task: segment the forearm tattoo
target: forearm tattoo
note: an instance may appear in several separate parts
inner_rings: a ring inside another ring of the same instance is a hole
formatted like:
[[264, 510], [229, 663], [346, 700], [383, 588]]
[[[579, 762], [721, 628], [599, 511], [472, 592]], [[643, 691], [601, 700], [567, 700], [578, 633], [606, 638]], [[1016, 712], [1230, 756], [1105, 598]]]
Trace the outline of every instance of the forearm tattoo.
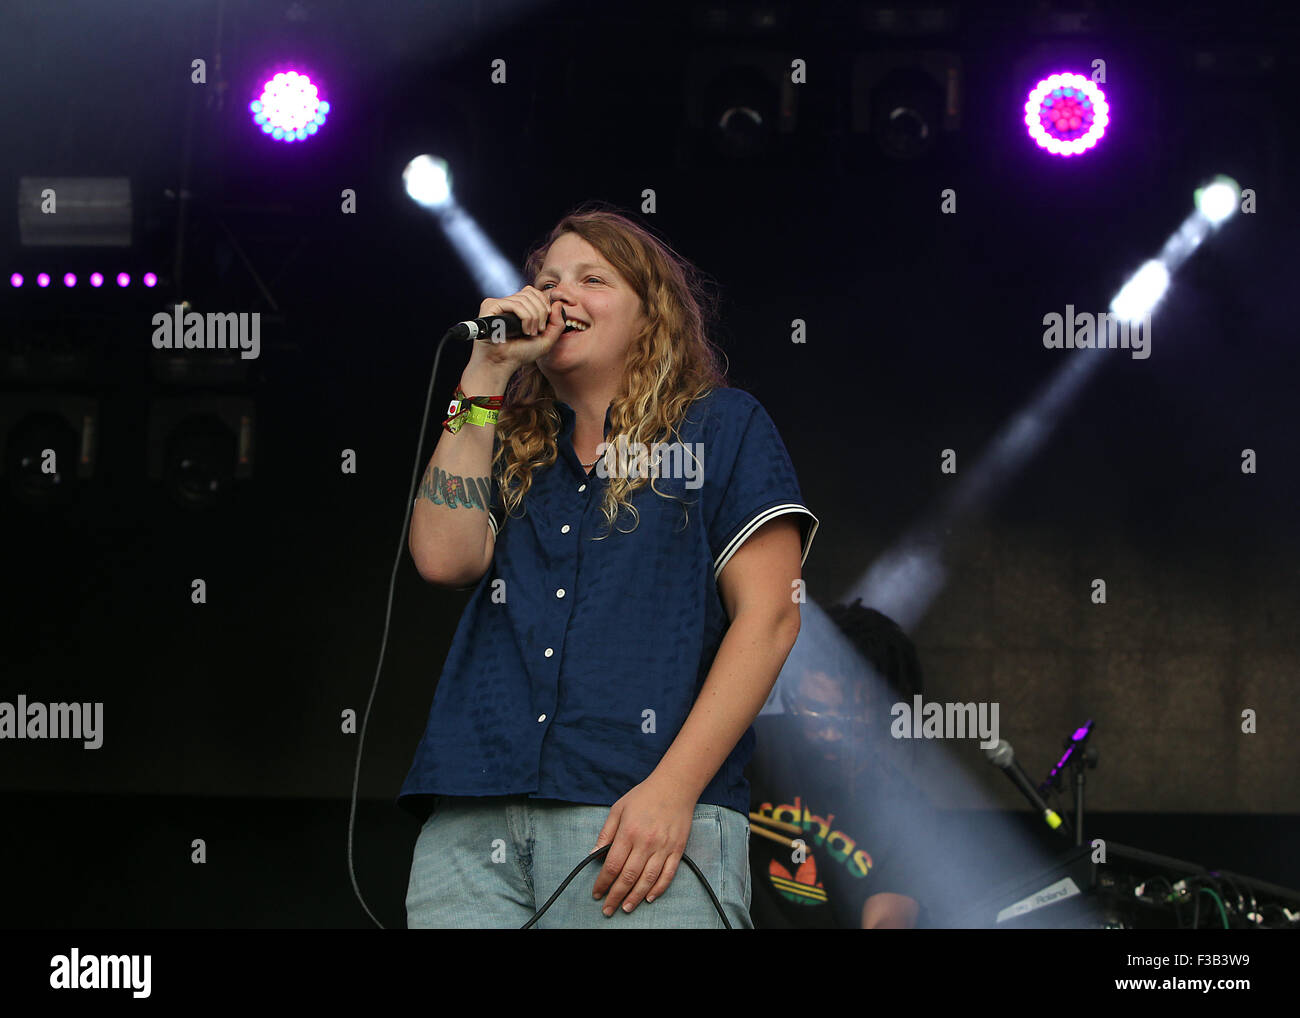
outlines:
[[488, 511], [491, 500], [490, 477], [464, 477], [452, 475], [430, 464], [419, 487], [419, 497], [424, 498], [436, 505], [444, 505], [450, 508], [468, 508]]

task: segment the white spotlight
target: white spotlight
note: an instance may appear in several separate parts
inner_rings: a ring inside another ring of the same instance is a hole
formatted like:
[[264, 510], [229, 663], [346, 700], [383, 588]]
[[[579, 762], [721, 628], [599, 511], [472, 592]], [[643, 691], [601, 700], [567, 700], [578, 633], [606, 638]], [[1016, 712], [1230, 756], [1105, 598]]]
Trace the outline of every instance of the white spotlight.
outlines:
[[1203, 216], [1216, 226], [1231, 216], [1237, 209], [1240, 192], [1238, 185], [1230, 178], [1221, 175], [1210, 184], [1195, 193], [1196, 205]]
[[1170, 278], [1168, 269], [1161, 261], [1152, 260], [1145, 263], [1134, 276], [1130, 278], [1112, 300], [1110, 310], [1120, 316], [1123, 321], [1133, 324], [1142, 321], [1152, 310], [1167, 290]]
[[449, 167], [445, 160], [425, 153], [412, 159], [405, 168], [402, 175], [406, 191], [415, 202], [427, 208], [440, 208], [445, 206], [451, 201], [451, 187]]

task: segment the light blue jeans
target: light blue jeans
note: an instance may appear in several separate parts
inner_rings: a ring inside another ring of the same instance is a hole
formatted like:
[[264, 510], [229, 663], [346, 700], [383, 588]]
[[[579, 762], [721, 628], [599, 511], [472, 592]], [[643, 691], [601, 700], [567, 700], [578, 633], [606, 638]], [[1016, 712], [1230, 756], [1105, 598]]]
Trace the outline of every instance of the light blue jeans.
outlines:
[[[521, 928], [592, 850], [609, 813], [609, 807], [516, 796], [440, 797], [416, 840], [406, 899], [408, 928]], [[586, 865], [532, 928], [723, 928], [722, 920], [695, 872], [682, 860], [667, 891], [650, 904], [642, 900], [629, 915], [619, 907], [609, 918], [602, 913], [609, 895], [597, 901], [591, 895], [603, 859]], [[749, 821], [743, 814], [718, 805], [696, 804], [686, 851], [709, 883], [733, 928], [754, 928], [750, 916]]]

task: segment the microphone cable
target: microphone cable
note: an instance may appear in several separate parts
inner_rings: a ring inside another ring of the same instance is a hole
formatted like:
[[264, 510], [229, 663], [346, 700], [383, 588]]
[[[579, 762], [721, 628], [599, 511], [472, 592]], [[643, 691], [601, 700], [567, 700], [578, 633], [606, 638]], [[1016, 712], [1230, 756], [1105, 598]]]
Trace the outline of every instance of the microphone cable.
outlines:
[[[545, 903], [521, 929], [530, 929], [584, 867], [593, 861], [604, 858], [612, 846], [606, 845], [589, 855], [574, 869]], [[700, 870], [687, 854], [683, 852], [682, 859], [699, 878], [723, 922], [725, 929], [733, 929], [709, 883]]]
[[369, 908], [359, 887], [356, 877], [353, 852], [360, 769], [366, 731], [387, 647], [396, 580], [407, 540], [416, 491], [421, 473], [421, 454], [439, 366], [445, 345], [450, 337], [450, 332], [443, 336], [436, 350], [416, 445], [415, 462], [396, 554], [391, 572], [379, 655], [372, 685], [363, 716], [355, 760], [348, 825], [347, 850], [349, 875], [354, 893], [366, 914], [379, 929], [386, 929]]
[[[358, 884], [354, 861], [355, 824], [358, 798], [359, 778], [365, 735], [383, 664], [389, 635], [396, 580], [406, 545], [416, 492], [421, 474], [421, 454], [439, 366], [445, 345], [455, 333], [454, 326], [442, 338], [437, 346], [416, 446], [415, 460], [401, 532], [390, 578], [378, 661], [362, 720], [356, 753], [348, 823], [347, 852], [349, 876], [354, 893], [366, 914], [379, 929], [386, 929], [369, 908]], [[606, 855], [611, 846], [607, 845], [586, 857], [569, 875], [557, 890], [521, 929], [531, 928], [587, 863]], [[708, 881], [687, 854], [683, 853], [682, 859], [699, 878], [727, 929], [732, 928]]]

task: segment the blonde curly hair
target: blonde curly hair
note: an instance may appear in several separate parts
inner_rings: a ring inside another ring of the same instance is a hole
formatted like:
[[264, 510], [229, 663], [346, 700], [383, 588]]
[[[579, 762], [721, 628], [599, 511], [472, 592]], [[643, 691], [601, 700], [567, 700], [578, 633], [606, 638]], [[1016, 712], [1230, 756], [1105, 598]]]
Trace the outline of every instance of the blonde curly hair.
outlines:
[[[645, 227], [606, 203], [586, 203], [563, 217], [525, 260], [524, 275], [529, 283], [536, 278], [549, 248], [562, 234], [574, 233], [595, 248], [618, 272], [640, 298], [645, 325], [629, 345], [623, 383], [611, 406], [611, 432], [651, 448], [655, 442], [681, 440], [677, 430], [692, 402], [713, 389], [727, 387], [725, 357], [706, 335], [707, 325], [717, 311], [714, 299], [706, 289], [703, 275]], [[508, 515], [522, 508], [535, 469], [555, 463], [560, 422], [555, 391], [535, 362], [524, 365], [511, 377], [497, 424], [497, 445], [491, 462]], [[602, 505], [607, 527], [612, 528], [622, 508], [629, 510], [636, 526], [640, 516], [628, 498], [647, 483], [655, 493], [667, 498], [644, 473], [630, 478], [611, 473]]]

